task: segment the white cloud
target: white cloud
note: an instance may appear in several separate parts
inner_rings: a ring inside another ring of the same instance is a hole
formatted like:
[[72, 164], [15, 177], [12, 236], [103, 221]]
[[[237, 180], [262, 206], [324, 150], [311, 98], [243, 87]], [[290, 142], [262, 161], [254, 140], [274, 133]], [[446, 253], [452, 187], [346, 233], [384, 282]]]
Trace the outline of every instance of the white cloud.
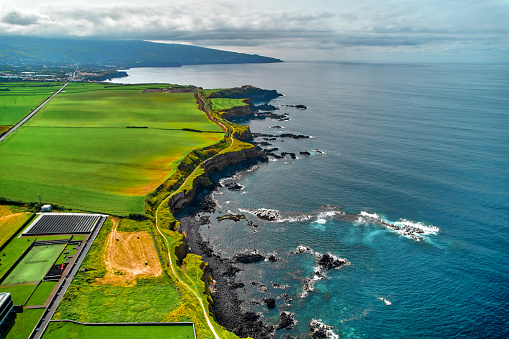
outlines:
[[274, 51], [271, 56], [282, 57], [285, 48], [294, 51], [306, 51], [310, 55], [328, 51], [343, 52], [347, 50], [360, 50], [364, 53], [393, 50], [395, 54], [404, 51], [415, 53], [416, 49], [447, 53], [453, 50], [466, 52], [483, 50], [509, 53], [509, 2], [499, 0], [452, 0], [448, 1], [432, 0], [425, 1], [407, 0], [361, 0], [354, 2], [346, 0], [279, 0], [247, 0], [243, 1], [223, 0], [173, 0], [169, 5], [166, 1], [154, 0], [147, 4], [139, 5], [139, 1], [124, 0], [123, 3], [107, 4], [99, 0], [90, 0], [86, 3], [70, 2], [59, 4], [37, 4], [30, 0], [17, 0], [15, 5], [0, 10], [0, 33], [48, 36], [87, 36], [97, 38], [111, 38], [184, 41], [199, 45], [228, 47], [239, 50], [255, 45], [260, 50]]

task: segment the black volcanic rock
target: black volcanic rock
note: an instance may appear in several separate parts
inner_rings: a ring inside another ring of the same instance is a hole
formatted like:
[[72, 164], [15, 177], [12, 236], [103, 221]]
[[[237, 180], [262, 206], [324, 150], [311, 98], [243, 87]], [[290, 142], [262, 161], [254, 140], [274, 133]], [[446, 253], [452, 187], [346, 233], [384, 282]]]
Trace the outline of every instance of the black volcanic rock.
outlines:
[[224, 185], [230, 190], [239, 190], [243, 189], [243, 186], [237, 183], [231, 183]]
[[292, 107], [300, 109], [307, 109], [307, 106], [299, 104], [300, 105], [282, 105], [288, 107]]
[[250, 263], [259, 262], [265, 260], [265, 258], [263, 255], [256, 253], [239, 253], [234, 255], [232, 259], [234, 262], [241, 263]]
[[276, 304], [275, 303], [275, 299], [266, 297], [265, 297], [261, 299], [263, 300], [261, 301], [265, 302], [268, 308], [271, 309], [275, 308]]
[[339, 258], [332, 256], [329, 254], [322, 254], [318, 260], [317, 262], [319, 266], [320, 266], [329, 270], [334, 268], [338, 268], [348, 263], [345, 259]]
[[332, 326], [328, 326], [321, 322], [321, 320], [313, 319], [312, 319], [308, 326], [309, 331], [310, 333], [310, 337], [313, 339], [325, 339], [329, 337], [327, 332], [333, 330]]
[[285, 311], [280, 314], [280, 315], [277, 327], [276, 328], [277, 330], [282, 329], [289, 330], [293, 329], [297, 325], [297, 321], [295, 318], [295, 314], [290, 312]]
[[246, 219], [245, 215], [241, 214], [225, 214], [227, 215], [216, 217], [217, 222], [218, 221], [227, 220], [232, 220], [236, 222], [240, 221], [241, 220]]
[[255, 105], [255, 110], [258, 111], [272, 111], [277, 110], [279, 109], [270, 104], [264, 104], [256, 106]]

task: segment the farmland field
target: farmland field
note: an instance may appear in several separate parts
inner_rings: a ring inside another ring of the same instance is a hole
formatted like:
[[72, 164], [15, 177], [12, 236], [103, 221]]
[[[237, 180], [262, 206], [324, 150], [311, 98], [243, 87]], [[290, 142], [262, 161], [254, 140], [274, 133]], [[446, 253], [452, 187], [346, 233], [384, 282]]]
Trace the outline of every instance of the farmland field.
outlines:
[[220, 98], [219, 98], [213, 98], [212, 100], [211, 98], [212, 108], [214, 110], [224, 110], [229, 109], [233, 107], [240, 106], [245, 106], [246, 104], [243, 99]]
[[195, 338], [192, 325], [168, 326], [152, 326], [148, 325], [144, 326], [90, 326], [71, 323], [55, 322], [51, 322], [47, 330], [44, 335], [44, 339], [61, 338], [107, 338], [105, 337], [130, 339], [139, 338], [159, 338], [182, 339]]
[[41, 282], [37, 288], [34, 293], [30, 298], [27, 304], [30, 305], [43, 305], [49, 296], [50, 294], [57, 284], [57, 282], [51, 281], [43, 281], [45, 282]]
[[36, 201], [39, 192], [43, 200], [72, 208], [118, 214], [139, 213], [143, 212], [144, 195], [153, 190], [175, 171], [180, 159], [192, 150], [214, 144], [223, 138], [220, 127], [212, 122], [200, 111], [192, 93], [143, 93], [143, 88], [155, 87], [153, 85], [127, 86], [72, 83], [66, 87], [66, 92], [55, 97], [35, 116], [0, 145], [0, 156], [2, 163], [0, 170], [0, 196], [22, 201]]
[[51, 267], [53, 263], [65, 246], [62, 244], [60, 245], [56, 245], [34, 246], [21, 261], [5, 279], [2, 283], [6, 285], [32, 282], [36, 282], [42, 279]]
[[13, 285], [7, 286], [3, 286], [5, 285], [0, 286], [0, 292], [4, 292], [11, 293], [12, 298], [15, 305], [23, 305], [31, 294], [37, 287], [37, 283], [28, 283], [30, 284]]
[[22, 313], [18, 313], [14, 322], [13, 326], [7, 334], [6, 339], [24, 339], [28, 338], [30, 334], [41, 317], [44, 313], [44, 309], [26, 309]]
[[55, 92], [64, 84], [60, 83], [47, 83], [13, 82], [8, 82], [4, 83], [0, 83], [0, 125], [13, 125], [20, 121], [24, 117], [31, 112], [31, 110], [37, 107]]
[[4, 245], [10, 237], [16, 233], [17, 231], [30, 216], [30, 213], [22, 211], [14, 211], [10, 208], [6, 206], [0, 205], [0, 246]]

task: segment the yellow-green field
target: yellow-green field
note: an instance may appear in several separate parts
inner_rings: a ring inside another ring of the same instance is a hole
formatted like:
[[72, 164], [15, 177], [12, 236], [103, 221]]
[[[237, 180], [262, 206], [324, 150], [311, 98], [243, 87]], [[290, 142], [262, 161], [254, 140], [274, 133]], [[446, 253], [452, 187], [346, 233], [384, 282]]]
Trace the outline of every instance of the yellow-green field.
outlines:
[[31, 213], [21, 210], [17, 210], [5, 205], [0, 205], [0, 246], [4, 245], [10, 237], [14, 235], [17, 231], [23, 224], [30, 217]]
[[45, 201], [71, 208], [117, 214], [143, 213], [144, 195], [153, 190], [174, 172], [181, 158], [194, 149], [214, 144], [224, 138], [221, 128], [212, 122], [199, 110], [193, 93], [143, 93], [143, 88], [151, 88], [155, 85], [122, 86], [81, 83], [70, 83], [62, 93], [55, 97], [32, 119], [0, 144], [0, 158], [2, 162], [0, 169], [0, 196], [14, 200], [37, 201], [39, 192]]

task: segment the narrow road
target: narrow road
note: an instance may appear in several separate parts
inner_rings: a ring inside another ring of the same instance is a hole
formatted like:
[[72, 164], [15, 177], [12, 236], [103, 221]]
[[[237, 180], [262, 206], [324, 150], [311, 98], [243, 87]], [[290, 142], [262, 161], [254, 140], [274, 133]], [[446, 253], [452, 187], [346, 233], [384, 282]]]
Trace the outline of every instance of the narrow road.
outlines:
[[67, 272], [66, 276], [61, 279], [59, 288], [49, 304], [41, 318], [30, 335], [28, 339], [38, 339], [42, 337], [49, 323], [60, 303], [65, 293], [69, 287], [74, 277], [77, 273], [83, 261], [86, 256], [99, 232], [107, 218], [105, 214], [104, 216], [100, 218], [92, 232], [81, 246], [81, 250], [76, 255], [71, 267]]
[[[233, 146], [234, 140], [233, 135], [234, 129], [230, 135], [231, 145], [220, 152], [201, 162], [189, 176], [185, 180], [180, 187], [163, 200], [159, 205], [156, 211], [156, 229], [165, 241], [168, 252], [168, 257], [173, 275], [177, 281], [183, 285], [188, 290], [194, 294], [199, 302], [208, 325], [208, 326], [214, 335], [216, 339], [220, 339], [213, 326], [209, 316], [208, 311], [201, 299], [193, 288], [180, 279], [173, 265], [173, 262], [171, 258], [170, 245], [166, 237], [159, 228], [159, 211], [162, 206], [167, 205], [169, 199], [182, 189], [186, 185], [188, 181], [203, 164], [219, 154], [224, 152]], [[199, 109], [206, 113], [209, 119], [220, 126], [226, 134], [228, 130], [226, 126], [220, 122], [212, 118], [211, 114], [205, 108], [203, 99], [198, 94], [194, 93], [199, 105]]]
[[58, 91], [53, 94], [48, 98], [39, 106], [26, 116], [19, 122], [11, 128], [4, 134], [0, 137], [0, 142], [4, 141], [5, 137], [6, 138], [18, 128], [31, 118], [52, 98], [59, 93], [70, 83], [68, 82], [62, 86]]

